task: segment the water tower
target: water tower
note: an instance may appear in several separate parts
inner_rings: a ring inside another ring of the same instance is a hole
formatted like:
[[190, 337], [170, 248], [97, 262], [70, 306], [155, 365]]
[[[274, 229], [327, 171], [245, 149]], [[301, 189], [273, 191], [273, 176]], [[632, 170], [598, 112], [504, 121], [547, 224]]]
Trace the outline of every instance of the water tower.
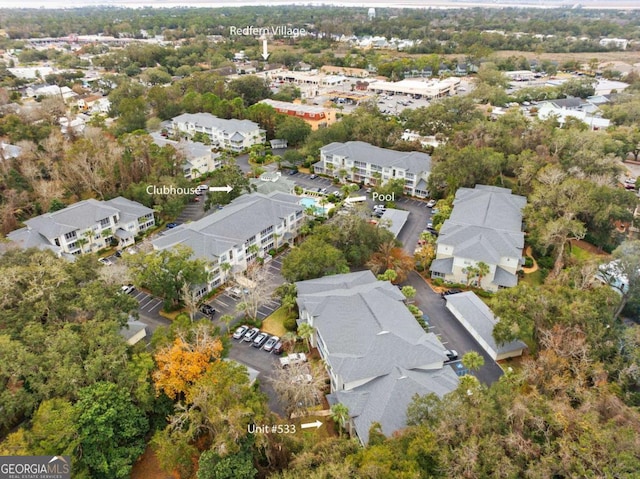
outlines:
[[369, 8], [368, 13], [368, 20], [371, 21], [376, 18], [376, 13], [375, 8], [371, 7], [373, 8]]

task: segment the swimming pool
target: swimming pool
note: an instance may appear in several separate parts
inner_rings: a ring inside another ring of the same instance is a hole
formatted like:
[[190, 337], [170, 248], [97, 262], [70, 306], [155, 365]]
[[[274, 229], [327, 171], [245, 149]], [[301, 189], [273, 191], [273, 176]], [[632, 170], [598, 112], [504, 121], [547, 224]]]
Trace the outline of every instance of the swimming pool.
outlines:
[[327, 213], [328, 207], [324, 207], [319, 205], [317, 200], [313, 198], [308, 197], [300, 198], [299, 204], [304, 207], [313, 209], [316, 215], [324, 215]]

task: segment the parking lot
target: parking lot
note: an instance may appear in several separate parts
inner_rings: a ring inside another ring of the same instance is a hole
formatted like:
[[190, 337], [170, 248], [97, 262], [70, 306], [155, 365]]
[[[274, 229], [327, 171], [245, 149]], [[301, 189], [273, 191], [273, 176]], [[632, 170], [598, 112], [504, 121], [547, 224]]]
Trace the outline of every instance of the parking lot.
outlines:
[[279, 356], [251, 346], [250, 342], [243, 342], [236, 340], [232, 340], [232, 346], [229, 352], [229, 357], [234, 360], [240, 363], [248, 366], [256, 370], [260, 373], [259, 378], [261, 390], [267, 395], [269, 408], [283, 417], [285, 413], [284, 408], [280, 402], [269, 380], [270, 375], [279, 363]]

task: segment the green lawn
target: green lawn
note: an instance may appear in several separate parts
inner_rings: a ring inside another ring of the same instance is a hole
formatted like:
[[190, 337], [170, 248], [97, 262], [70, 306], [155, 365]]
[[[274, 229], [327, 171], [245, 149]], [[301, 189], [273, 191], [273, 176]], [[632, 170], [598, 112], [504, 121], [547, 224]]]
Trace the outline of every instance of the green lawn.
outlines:
[[571, 255], [581, 260], [585, 260], [589, 259], [593, 257], [593, 254], [586, 250], [578, 247], [576, 246], [572, 246], [570, 251]]
[[543, 283], [543, 279], [541, 270], [537, 270], [531, 273], [525, 274], [522, 280], [522, 282], [528, 283], [529, 284], [533, 286], [540, 285]]
[[282, 337], [287, 331], [284, 326], [284, 321], [287, 317], [287, 310], [283, 307], [281, 307], [276, 310], [263, 321], [262, 326], [262, 330], [270, 334]]

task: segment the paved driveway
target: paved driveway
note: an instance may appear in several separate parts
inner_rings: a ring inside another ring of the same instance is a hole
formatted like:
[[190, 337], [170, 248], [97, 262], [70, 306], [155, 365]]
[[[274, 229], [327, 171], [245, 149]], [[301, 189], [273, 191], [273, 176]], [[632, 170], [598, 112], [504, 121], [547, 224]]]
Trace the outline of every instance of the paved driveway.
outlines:
[[236, 340], [232, 340], [233, 343], [230, 349], [229, 357], [260, 372], [258, 378], [261, 390], [267, 395], [270, 410], [284, 417], [285, 412], [283, 406], [280, 402], [277, 395], [273, 389], [270, 378], [272, 373], [279, 362], [278, 356], [260, 349], [255, 348], [247, 342], [240, 342]]
[[478, 343], [445, 306], [445, 302], [438, 293], [434, 292], [426, 282], [416, 272], [412, 272], [406, 284], [413, 286], [417, 292], [415, 299], [415, 303], [425, 314], [429, 316], [431, 325], [430, 332], [434, 332], [439, 338], [447, 349], [455, 349], [461, 358], [467, 351], [475, 351], [481, 354], [485, 361], [485, 365], [474, 374], [482, 383], [491, 384], [499, 379], [503, 373], [501, 368], [486, 353]]

